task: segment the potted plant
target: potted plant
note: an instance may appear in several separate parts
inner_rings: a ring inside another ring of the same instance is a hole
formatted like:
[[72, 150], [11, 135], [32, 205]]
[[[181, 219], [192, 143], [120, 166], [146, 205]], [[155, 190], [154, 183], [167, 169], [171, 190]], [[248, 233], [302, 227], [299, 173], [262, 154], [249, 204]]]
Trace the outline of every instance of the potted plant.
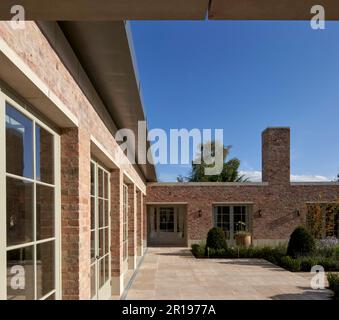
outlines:
[[236, 244], [237, 246], [248, 247], [251, 245], [251, 234], [246, 229], [246, 223], [242, 221], [238, 221], [237, 225], [236, 223], [237, 229], [237, 231], [235, 235]]

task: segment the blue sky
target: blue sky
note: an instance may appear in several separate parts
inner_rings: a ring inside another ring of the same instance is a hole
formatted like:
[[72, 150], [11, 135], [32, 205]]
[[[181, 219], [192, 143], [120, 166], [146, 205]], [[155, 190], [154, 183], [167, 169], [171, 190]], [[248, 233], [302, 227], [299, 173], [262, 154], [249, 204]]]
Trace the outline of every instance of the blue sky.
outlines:
[[[261, 169], [261, 131], [268, 126], [291, 126], [291, 171], [294, 180], [312, 180], [333, 179], [339, 170], [339, 22], [326, 22], [326, 30], [312, 30], [309, 22], [233, 21], [170, 21], [149, 22], [131, 22], [134, 46], [142, 89], [143, 100], [149, 128], [162, 128], [168, 131], [171, 128], [222, 128], [224, 132], [224, 145], [233, 145], [230, 157], [238, 157], [241, 161], [241, 169], [255, 180], [260, 179], [258, 173]], [[157, 169], [159, 181], [175, 181], [178, 174], [187, 174], [189, 169], [188, 165], [158, 165]]]

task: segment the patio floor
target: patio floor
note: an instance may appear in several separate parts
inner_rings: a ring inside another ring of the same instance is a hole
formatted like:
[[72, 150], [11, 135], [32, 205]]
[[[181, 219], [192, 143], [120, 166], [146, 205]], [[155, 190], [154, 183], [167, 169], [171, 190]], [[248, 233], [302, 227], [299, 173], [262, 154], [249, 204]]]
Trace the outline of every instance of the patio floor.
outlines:
[[310, 286], [310, 275], [291, 273], [264, 260], [258, 259], [195, 259], [188, 248], [149, 248], [142, 264], [139, 269], [133, 282], [126, 295], [126, 299], [167, 299], [171, 300], [188, 299], [261, 299], [284, 299], [321, 300], [328, 299], [332, 292], [328, 290], [312, 290]]

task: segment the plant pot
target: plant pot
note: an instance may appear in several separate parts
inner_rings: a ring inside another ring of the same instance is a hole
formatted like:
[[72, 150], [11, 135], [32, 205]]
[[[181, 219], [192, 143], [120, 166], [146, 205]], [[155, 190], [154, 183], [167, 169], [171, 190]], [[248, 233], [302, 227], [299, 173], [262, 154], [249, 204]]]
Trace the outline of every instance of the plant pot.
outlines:
[[235, 235], [236, 245], [238, 246], [245, 247], [249, 247], [251, 244], [251, 235], [249, 234], [242, 234], [240, 233]]

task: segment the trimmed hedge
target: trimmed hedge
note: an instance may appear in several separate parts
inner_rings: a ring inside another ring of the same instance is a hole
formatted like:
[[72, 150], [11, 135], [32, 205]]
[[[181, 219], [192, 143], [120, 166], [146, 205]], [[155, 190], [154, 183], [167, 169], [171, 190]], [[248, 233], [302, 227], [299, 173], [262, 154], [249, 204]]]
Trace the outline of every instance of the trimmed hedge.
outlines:
[[337, 274], [329, 273], [327, 276], [328, 284], [329, 282], [329, 287], [334, 293], [334, 299], [338, 299], [339, 301], [339, 274]]
[[212, 249], [216, 250], [225, 249], [227, 248], [227, 244], [224, 232], [221, 228], [216, 227], [212, 227], [214, 228], [210, 229], [207, 236], [206, 245], [205, 255], [207, 256], [208, 252], [207, 247], [210, 251]]
[[[339, 260], [336, 260], [334, 255], [328, 258], [326, 257], [304, 257], [294, 258], [286, 255], [286, 246], [280, 246], [276, 247], [251, 247], [247, 248], [243, 247], [232, 247], [224, 249], [214, 249], [210, 248], [208, 258], [227, 258], [231, 259], [244, 258], [251, 258], [264, 259], [274, 264], [293, 272], [301, 271], [305, 272], [309, 272], [313, 266], [320, 265], [324, 267], [325, 271], [339, 271]], [[202, 258], [207, 257], [204, 244], [194, 244], [192, 247], [192, 253], [197, 258]]]
[[316, 246], [315, 245], [315, 241], [312, 235], [305, 228], [300, 226], [295, 229], [292, 233], [289, 241], [287, 251], [287, 255], [292, 257], [295, 258], [307, 256], [311, 256], [315, 251]]
[[280, 262], [280, 266], [292, 272], [297, 272], [301, 270], [301, 260], [299, 259], [294, 259], [289, 256], [285, 256], [281, 258]]
[[201, 258], [204, 257], [205, 253], [205, 247], [198, 244], [193, 244], [192, 247], [192, 251], [193, 255], [197, 258]]

